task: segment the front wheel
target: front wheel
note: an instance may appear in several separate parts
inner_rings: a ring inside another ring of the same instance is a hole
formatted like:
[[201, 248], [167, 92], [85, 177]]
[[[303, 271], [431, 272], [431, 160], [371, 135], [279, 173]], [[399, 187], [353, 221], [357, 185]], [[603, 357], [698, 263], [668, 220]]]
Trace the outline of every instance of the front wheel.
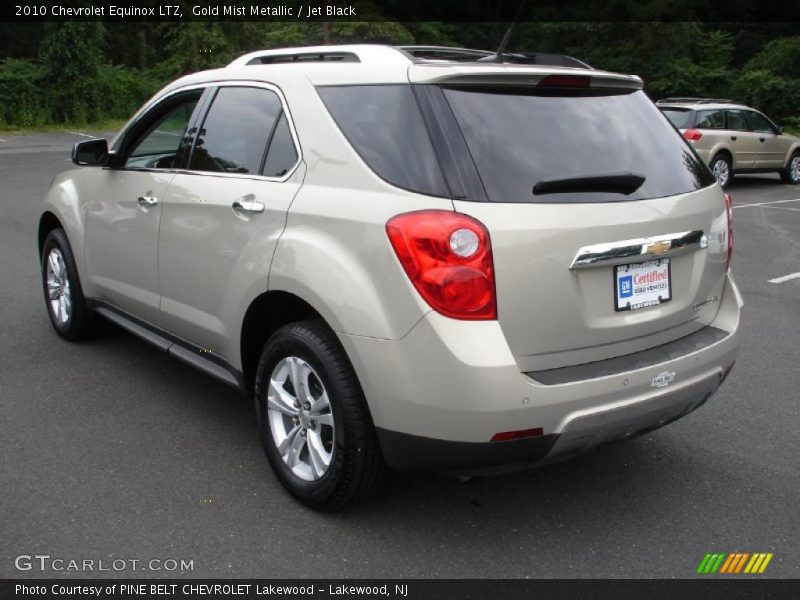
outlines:
[[792, 156], [786, 168], [780, 172], [783, 183], [794, 185], [800, 184], [800, 152], [795, 152]]
[[55, 229], [46, 236], [42, 251], [42, 282], [48, 316], [56, 332], [63, 338], [74, 341], [89, 337], [95, 332], [95, 324], [91, 310], [84, 297], [76, 265], [70, 244], [62, 229]]
[[265, 453], [278, 479], [291, 494], [305, 504], [316, 509], [333, 510], [369, 496], [376, 490], [386, 472], [371, 417], [354, 371], [336, 336], [323, 321], [309, 320], [290, 324], [281, 328], [271, 336], [263, 349], [257, 372], [255, 395], [259, 429]]
[[717, 181], [723, 189], [728, 186], [732, 177], [732, 167], [730, 159], [725, 154], [718, 154], [713, 159], [710, 166], [711, 170]]

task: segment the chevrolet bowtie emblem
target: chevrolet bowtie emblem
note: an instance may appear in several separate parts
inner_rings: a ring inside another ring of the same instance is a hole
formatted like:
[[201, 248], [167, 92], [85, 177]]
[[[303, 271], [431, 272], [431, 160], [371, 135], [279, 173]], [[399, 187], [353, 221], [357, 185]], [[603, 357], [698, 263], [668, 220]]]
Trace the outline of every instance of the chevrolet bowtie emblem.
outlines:
[[651, 243], [645, 246], [645, 253], [655, 255], [659, 255], [664, 253], [670, 250], [672, 246], [671, 241], [665, 240]]

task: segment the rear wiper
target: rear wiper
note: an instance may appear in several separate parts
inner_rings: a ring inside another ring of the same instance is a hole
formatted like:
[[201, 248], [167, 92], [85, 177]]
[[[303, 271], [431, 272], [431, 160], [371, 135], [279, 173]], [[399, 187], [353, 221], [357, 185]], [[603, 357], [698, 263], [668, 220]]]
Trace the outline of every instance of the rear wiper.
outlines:
[[642, 186], [646, 179], [643, 175], [631, 172], [613, 172], [574, 177], [550, 179], [544, 179], [535, 184], [533, 188], [533, 195], [559, 193], [582, 192], [600, 192], [617, 193], [627, 195], [633, 193]]

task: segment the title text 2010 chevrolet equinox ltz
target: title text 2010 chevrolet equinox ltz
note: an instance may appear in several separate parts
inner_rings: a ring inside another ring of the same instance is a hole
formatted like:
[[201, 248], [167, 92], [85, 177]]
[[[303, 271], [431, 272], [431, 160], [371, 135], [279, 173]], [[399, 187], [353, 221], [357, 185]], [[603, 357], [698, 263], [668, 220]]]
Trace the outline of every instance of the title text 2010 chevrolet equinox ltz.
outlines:
[[366, 496], [377, 487], [388, 467], [479, 474], [533, 466], [662, 426], [698, 408], [719, 387], [735, 361], [742, 301], [729, 269], [732, 248], [731, 205], [708, 169], [642, 91], [642, 80], [556, 60], [554, 65], [512, 63], [478, 52], [378, 46], [329, 46], [254, 52], [221, 69], [194, 74], [172, 83], [147, 102], [110, 144], [98, 139], [77, 143], [72, 156], [79, 167], [56, 177], [43, 206], [38, 232], [46, 306], [56, 332], [70, 341], [86, 337], [99, 316], [143, 337], [168, 353], [254, 395], [265, 454], [281, 482], [299, 501], [329, 510]]

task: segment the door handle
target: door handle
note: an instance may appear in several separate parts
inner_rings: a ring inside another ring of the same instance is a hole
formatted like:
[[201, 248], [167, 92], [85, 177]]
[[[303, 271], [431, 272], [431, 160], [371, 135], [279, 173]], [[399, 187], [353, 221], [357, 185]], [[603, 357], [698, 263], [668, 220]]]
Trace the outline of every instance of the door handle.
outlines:
[[736, 141], [738, 139], [737, 136], [731, 136], [731, 139], [732, 141]]
[[265, 209], [265, 205], [263, 203], [256, 201], [251, 194], [233, 202], [232, 207], [234, 211], [245, 213], [258, 214], [263, 213]]
[[759, 139], [761, 143], [765, 142], [765, 138], [764, 137], [760, 137]]
[[158, 204], [158, 200], [157, 197], [151, 196], [140, 196], [138, 199], [138, 203], [142, 206], [153, 206]]

